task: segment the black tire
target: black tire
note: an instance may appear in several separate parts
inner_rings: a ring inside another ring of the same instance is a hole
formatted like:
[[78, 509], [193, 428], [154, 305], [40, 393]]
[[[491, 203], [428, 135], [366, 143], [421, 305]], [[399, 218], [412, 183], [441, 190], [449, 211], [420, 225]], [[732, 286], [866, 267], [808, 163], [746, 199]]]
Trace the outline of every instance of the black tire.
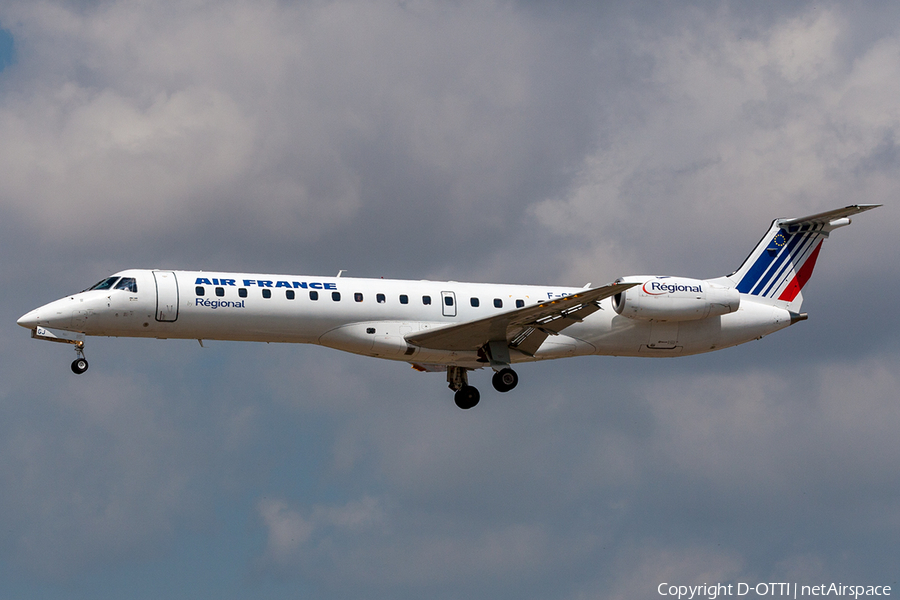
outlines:
[[72, 372], [76, 374], [81, 374], [87, 371], [89, 365], [87, 361], [83, 358], [77, 358], [71, 365]]
[[480, 399], [480, 394], [476, 388], [472, 386], [465, 386], [457, 391], [454, 398], [456, 405], [461, 409], [467, 410], [472, 408], [477, 405]]
[[505, 368], [500, 371], [495, 373], [492, 378], [492, 384], [495, 389], [500, 392], [507, 392], [515, 388], [518, 382], [518, 377], [515, 371], [509, 368]]

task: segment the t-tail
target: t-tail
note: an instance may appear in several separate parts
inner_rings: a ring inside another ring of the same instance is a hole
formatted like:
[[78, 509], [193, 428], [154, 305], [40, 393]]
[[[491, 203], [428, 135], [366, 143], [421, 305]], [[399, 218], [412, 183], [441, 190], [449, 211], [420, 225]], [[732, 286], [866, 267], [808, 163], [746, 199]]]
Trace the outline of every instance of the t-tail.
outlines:
[[755, 300], [783, 307], [794, 313], [798, 313], [802, 302], [802, 289], [810, 279], [818, 257], [822, 242], [833, 230], [851, 224], [850, 216], [882, 206], [877, 204], [860, 204], [800, 218], [774, 220], [767, 232], [738, 270], [726, 277], [713, 281], [735, 288], [742, 294], [753, 296]]

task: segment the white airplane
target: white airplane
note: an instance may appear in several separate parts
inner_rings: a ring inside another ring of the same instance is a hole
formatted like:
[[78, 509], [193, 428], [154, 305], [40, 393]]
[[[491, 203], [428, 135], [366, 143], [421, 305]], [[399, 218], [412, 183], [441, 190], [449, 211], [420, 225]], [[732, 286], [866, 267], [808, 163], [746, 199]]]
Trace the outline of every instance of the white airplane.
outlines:
[[70, 368], [79, 375], [89, 368], [84, 356], [84, 336], [148, 337], [209, 340], [228, 340], [317, 344], [353, 353], [411, 363], [418, 371], [445, 372], [457, 405], [465, 410], [478, 404], [480, 393], [468, 383], [468, 370], [493, 368], [493, 388], [504, 393], [516, 387], [519, 376], [509, 367], [516, 363], [586, 355], [643, 356], [682, 356], [708, 352], [754, 340], [808, 318], [800, 310], [803, 286], [811, 276], [822, 242], [833, 230], [851, 223], [849, 217], [881, 205], [854, 205], [802, 218], [776, 219], [740, 268], [729, 276], [706, 280], [664, 276], [629, 276], [600, 287], [570, 287], [351, 278], [213, 272], [131, 269], [111, 275], [85, 291], [51, 302], [20, 317], [18, 324], [31, 330], [33, 338], [74, 344], [77, 357]]

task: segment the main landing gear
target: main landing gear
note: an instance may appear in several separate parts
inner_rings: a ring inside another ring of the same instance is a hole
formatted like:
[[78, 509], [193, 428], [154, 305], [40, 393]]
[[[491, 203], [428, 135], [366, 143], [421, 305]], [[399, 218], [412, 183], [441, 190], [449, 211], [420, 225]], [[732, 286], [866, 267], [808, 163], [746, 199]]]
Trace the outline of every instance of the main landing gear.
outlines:
[[89, 365], [84, 356], [84, 342], [77, 342], [75, 345], [75, 350], [77, 357], [75, 361], [71, 364], [71, 368], [74, 374], [81, 374], [88, 370]]
[[456, 391], [454, 398], [456, 405], [461, 409], [470, 409], [477, 405], [480, 400], [480, 392], [473, 386], [467, 385]]
[[495, 372], [492, 378], [492, 384], [495, 389], [500, 392], [507, 392], [515, 388], [518, 382], [518, 376], [515, 371], [507, 367]]
[[[470, 409], [477, 405], [480, 399], [480, 394], [477, 388], [468, 384], [467, 367], [449, 366], [447, 370], [447, 378], [450, 388], [455, 391], [454, 401], [460, 409]], [[518, 375], [510, 368], [506, 367], [495, 373], [492, 378], [492, 385], [498, 392], [507, 392], [513, 389], [518, 384]]]
[[477, 405], [480, 399], [480, 394], [476, 388], [468, 384], [467, 368], [463, 367], [453, 366], [448, 366], [447, 371], [447, 378], [450, 389], [455, 391], [454, 399], [457, 406], [462, 409], [470, 409]]

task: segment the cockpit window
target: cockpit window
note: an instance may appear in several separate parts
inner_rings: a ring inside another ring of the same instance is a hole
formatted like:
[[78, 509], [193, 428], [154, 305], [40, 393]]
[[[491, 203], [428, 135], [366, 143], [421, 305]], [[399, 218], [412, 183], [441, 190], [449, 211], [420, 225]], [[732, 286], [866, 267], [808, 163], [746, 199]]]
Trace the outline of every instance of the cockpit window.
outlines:
[[90, 290], [107, 290], [112, 288], [112, 287], [119, 278], [120, 277], [115, 276], [104, 279], [93, 286], [88, 289]]
[[120, 290], [124, 290], [133, 293], [137, 293], [137, 287], [135, 278], [128, 277], [124, 277], [115, 285], [115, 289]]

